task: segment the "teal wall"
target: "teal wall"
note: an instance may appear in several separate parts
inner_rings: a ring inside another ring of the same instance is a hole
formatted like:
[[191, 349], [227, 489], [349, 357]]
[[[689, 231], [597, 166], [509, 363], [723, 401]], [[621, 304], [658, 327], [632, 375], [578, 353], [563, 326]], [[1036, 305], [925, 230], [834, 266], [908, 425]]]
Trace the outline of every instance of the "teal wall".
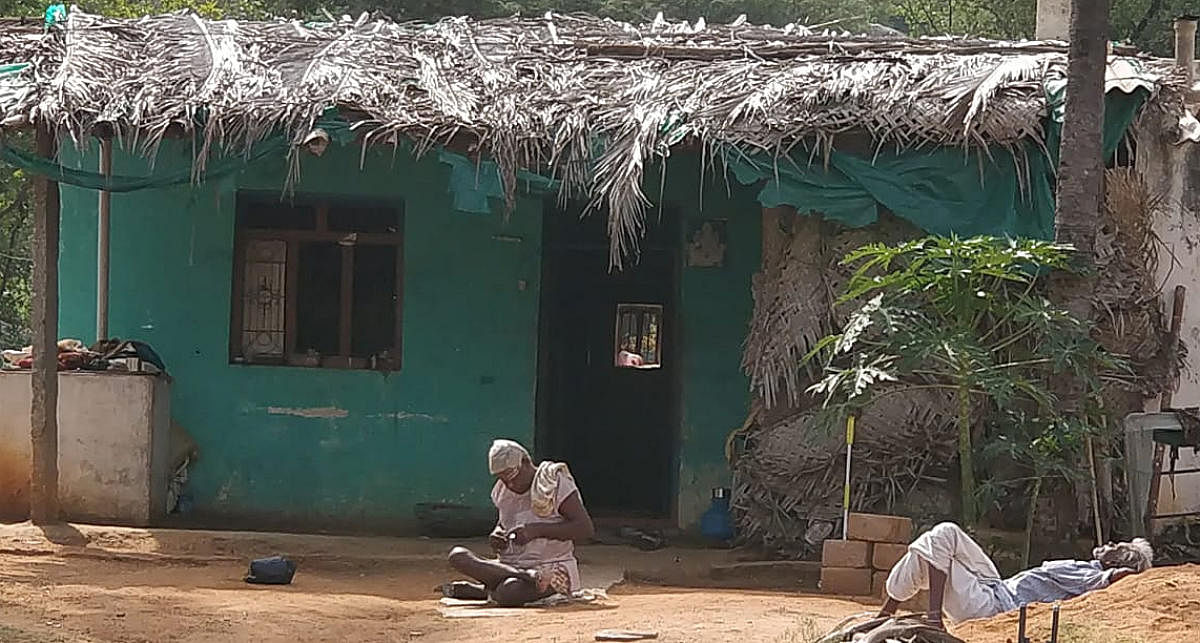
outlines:
[[[173, 415], [194, 437], [201, 453], [190, 482], [197, 513], [249, 524], [335, 526], [383, 530], [410, 530], [413, 504], [424, 501], [486, 503], [491, 484], [485, 464], [486, 447], [495, 435], [532, 442], [540, 243], [540, 201], [522, 201], [512, 218], [452, 213], [445, 187], [447, 167], [382, 150], [368, 154], [365, 169], [360, 172], [356, 150], [331, 150], [323, 159], [305, 158], [297, 193], [348, 194], [406, 201], [403, 368], [399, 373], [229, 365], [228, 338], [236, 188], [280, 190], [284, 165], [258, 164], [252, 172], [195, 189], [184, 187], [113, 196], [110, 331], [114, 336], [143, 338], [160, 352], [174, 378]], [[62, 327], [64, 335], [94, 338], [95, 250], [95, 193], [63, 188]], [[161, 170], [191, 162], [183, 150], [165, 149], [156, 160]], [[117, 154], [115, 173], [144, 175], [145, 166]], [[342, 417], [299, 418], [297, 410], [327, 407]], [[521, 244], [495, 239], [500, 235], [522, 238]], [[94, 154], [83, 165], [94, 169]]]
[[[668, 167], [666, 196], [684, 212], [682, 231], [685, 250], [689, 231], [705, 219], [727, 219], [727, 250], [723, 268], [682, 268], [681, 294], [683, 345], [682, 419], [678, 503], [677, 508], [680, 524], [693, 525], [710, 504], [711, 489], [732, 483], [724, 452], [726, 436], [744, 423], [749, 407], [749, 380], [741, 371], [742, 348], [753, 310], [752, 277], [761, 265], [761, 207], [756, 199], [757, 188], [748, 188], [701, 169], [692, 159], [673, 160]], [[704, 176], [703, 191], [695, 187]]]
[[[286, 168], [282, 162], [261, 162], [243, 174], [210, 183], [112, 196], [110, 334], [143, 339], [160, 352], [174, 378], [173, 415], [194, 437], [201, 451], [189, 484], [197, 519], [215, 526], [306, 527], [405, 532], [413, 529], [413, 504], [440, 500], [486, 507], [491, 483], [483, 460], [488, 442], [499, 435], [533, 444], [542, 202], [523, 196], [511, 217], [454, 212], [446, 191], [448, 168], [434, 160], [415, 161], [404, 152], [370, 151], [361, 170], [358, 148], [330, 149], [323, 158], [305, 157], [297, 193], [405, 200], [404, 364], [398, 374], [228, 364], [228, 339], [236, 190], [280, 190]], [[759, 264], [760, 212], [752, 192], [712, 179], [702, 193], [695, 187], [700, 175], [693, 162], [671, 164], [666, 198], [685, 212], [684, 236], [693, 222], [708, 218], [728, 218], [729, 246], [725, 268], [682, 268], [683, 401], [677, 511], [682, 525], [692, 525], [708, 504], [710, 488], [730, 482], [722, 451], [726, 434], [744, 420], [749, 397], [740, 366], [741, 347], [752, 308], [750, 279]], [[63, 336], [94, 339], [96, 193], [64, 186], [61, 267], [61, 326]], [[172, 142], [161, 151], [154, 166], [161, 172], [189, 166], [191, 149]], [[149, 172], [144, 162], [117, 151], [114, 172], [137, 176]], [[64, 150], [64, 164], [95, 169], [96, 154]], [[306, 409], [334, 409], [320, 417], [301, 417]]]

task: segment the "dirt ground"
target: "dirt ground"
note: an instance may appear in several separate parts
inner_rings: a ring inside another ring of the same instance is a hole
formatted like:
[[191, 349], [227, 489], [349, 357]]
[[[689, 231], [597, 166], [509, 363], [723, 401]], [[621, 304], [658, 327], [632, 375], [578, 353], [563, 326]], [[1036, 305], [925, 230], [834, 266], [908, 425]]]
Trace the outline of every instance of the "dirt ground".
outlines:
[[[422, 540], [128, 529], [72, 526], [46, 532], [24, 523], [0, 527], [0, 642], [38, 643], [68, 641], [106, 642], [321, 641], [592, 641], [597, 630], [618, 628], [656, 630], [660, 641], [805, 641], [849, 615], [871, 608], [853, 601], [758, 592], [615, 586], [604, 608], [592, 606], [528, 610], [500, 618], [445, 618], [441, 613], [432, 588], [450, 576], [442, 558], [450, 543]], [[627, 562], [651, 569], [660, 564], [678, 568], [711, 565], [714, 553], [670, 549], [649, 554], [625, 547], [589, 547], [580, 549], [583, 582], [591, 588], [617, 584]], [[242, 582], [248, 558], [281, 553], [300, 561], [295, 584], [285, 587], [255, 587]]]
[[[737, 641], [807, 643], [847, 616], [874, 609], [865, 603], [804, 594], [617, 585], [606, 605], [521, 611], [504, 617], [447, 618], [441, 614], [431, 589], [448, 575], [440, 558], [448, 543], [416, 540], [128, 529], [73, 526], [45, 532], [25, 524], [0, 526], [0, 642], [33, 643], [59, 642], [362, 641], [592, 641], [597, 630], [619, 628], [657, 630], [660, 641], [698, 642]], [[1063, 607], [1064, 643], [1200, 640], [1200, 567], [1157, 570]], [[649, 554], [622, 547], [586, 547], [580, 553], [585, 586], [615, 584], [626, 566], [704, 567], [720, 554], [672, 549]], [[293, 586], [272, 588], [250, 586], [241, 581], [249, 557], [285, 553], [301, 563]], [[1004, 643], [1015, 636], [1015, 620], [1003, 617], [988, 623], [970, 625], [958, 633], [972, 643]], [[1047, 620], [1048, 609], [1034, 611], [1035, 625]]]
[[[1107, 589], [1063, 603], [1060, 615], [1060, 642], [1067, 643], [1163, 643], [1200, 641], [1200, 565], [1187, 565], [1155, 569], [1122, 580]], [[966, 641], [986, 643], [1005, 643], [1010, 639], [1014, 640], [1017, 629], [1017, 615], [1003, 615], [986, 621], [966, 624], [955, 633]], [[1034, 606], [1029, 609], [1030, 628], [1028, 636], [1033, 641], [1049, 641], [1052, 609], [1048, 606]]]

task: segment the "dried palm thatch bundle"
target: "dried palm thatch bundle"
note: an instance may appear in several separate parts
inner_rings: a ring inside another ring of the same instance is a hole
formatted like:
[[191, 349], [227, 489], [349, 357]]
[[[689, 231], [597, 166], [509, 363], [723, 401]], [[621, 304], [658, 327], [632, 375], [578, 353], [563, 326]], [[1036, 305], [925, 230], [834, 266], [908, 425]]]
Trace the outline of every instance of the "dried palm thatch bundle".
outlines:
[[[645, 169], [682, 143], [697, 144], [714, 153], [762, 153], [781, 158], [802, 142], [827, 144], [835, 135], [853, 130], [867, 132], [879, 147], [1010, 145], [1041, 140], [1046, 103], [1043, 81], [1064, 73], [1065, 48], [1053, 43], [1012, 43], [957, 39], [881, 39], [815, 32], [795, 25], [780, 29], [747, 25], [689, 25], [660, 21], [639, 26], [582, 16], [548, 15], [539, 19], [472, 20], [452, 17], [433, 24], [401, 24], [369, 18], [323, 25], [296, 22], [208, 21], [186, 12], [127, 20], [108, 19], [73, 10], [64, 29], [53, 28], [26, 57], [34, 67], [23, 76], [31, 91], [0, 101], [0, 128], [40, 123], [81, 145], [97, 127], [149, 156], [170, 131], [195, 138], [197, 172], [211, 153], [236, 154], [281, 131], [298, 144], [330, 108], [352, 119], [363, 144], [412, 142], [418, 155], [438, 144], [488, 155], [498, 163], [511, 202], [515, 198], [518, 169], [545, 171], [561, 181], [565, 194], [586, 196], [593, 208], [607, 210], [614, 265], [634, 249], [641, 236], [648, 197], [643, 191]], [[1146, 62], [1144, 83], [1153, 90], [1170, 65]], [[0, 26], [0, 50], [8, 51], [19, 32]]]
[[887, 617], [879, 617], [871, 613], [849, 617], [833, 629], [834, 630], [811, 643], [965, 643], [943, 629], [928, 626], [923, 620], [925, 615], [915, 614]]
[[749, 374], [752, 388], [765, 402], [767, 407], [774, 407], [777, 402], [798, 405], [807, 382], [799, 365], [818, 340], [835, 330], [830, 313], [835, 296], [826, 283], [825, 235], [819, 218], [815, 216], [800, 216], [796, 222], [778, 259], [767, 261], [765, 270], [755, 275], [752, 284], [754, 311], [743, 352], [743, 369]]
[[[747, 433], [745, 450], [734, 462], [733, 509], [740, 537], [791, 556], [802, 555], [820, 543], [807, 543], [803, 537], [811, 521], [837, 521], [841, 517], [844, 470], [844, 438], [841, 427], [825, 424], [816, 412], [801, 412], [783, 420], [752, 426]], [[857, 422], [852, 491], [852, 507], [886, 509], [925, 479], [938, 476], [954, 457], [955, 439], [953, 398], [941, 390], [897, 387], [878, 396], [862, 412]]]
[[1147, 398], [1164, 391], [1169, 382], [1170, 370], [1166, 360], [1166, 341], [1160, 289], [1155, 281], [1159, 241], [1152, 228], [1153, 215], [1161, 203], [1161, 198], [1153, 194], [1141, 175], [1134, 168], [1120, 167], [1106, 171], [1106, 194], [1100, 231], [1097, 236], [1095, 260], [1098, 274], [1094, 299], [1096, 326], [1094, 332], [1097, 340], [1110, 352], [1127, 356], [1134, 369], [1133, 388]]
[[[802, 537], [811, 520], [836, 520], [840, 513], [844, 449], [841, 435], [815, 426], [816, 411], [804, 411], [812, 402], [802, 392], [809, 381], [800, 361], [813, 341], [843, 324], [848, 310], [835, 304], [835, 293], [842, 291], [854, 268], [840, 263], [849, 251], [870, 243], [895, 243], [920, 236], [920, 231], [895, 217], [883, 217], [878, 224], [856, 230], [820, 228], [821, 242], [793, 238], [779, 265], [759, 276], [755, 284], [755, 312], [743, 359], [762, 408], [792, 408], [793, 414], [758, 412], [754, 424], [743, 432], [747, 448], [734, 467], [737, 481], [735, 508], [745, 538], [797, 553], [806, 549]], [[1163, 320], [1155, 281], [1157, 241], [1151, 228], [1151, 215], [1158, 204], [1142, 179], [1133, 169], [1119, 168], [1108, 172], [1105, 216], [1097, 243], [1096, 337], [1108, 351], [1130, 357], [1134, 367], [1132, 399], [1159, 393], [1167, 382], [1168, 370], [1164, 360]], [[946, 398], [901, 394], [912, 406], [896, 409], [892, 403], [870, 409], [880, 420], [873, 431], [865, 414], [856, 451], [854, 506], [873, 509], [890, 507], [896, 496], [889, 495], [898, 475], [906, 486], [919, 480], [927, 464], [948, 465], [954, 456], [953, 410]], [[1105, 393], [1114, 412], [1127, 402], [1117, 389]]]
[[780, 404], [803, 410], [807, 401], [804, 391], [815, 375], [801, 367], [804, 357], [819, 339], [840, 329], [844, 325], [853, 303], [836, 304], [855, 268], [841, 263], [850, 251], [869, 243], [896, 243], [921, 236], [920, 230], [903, 220], [885, 213], [876, 224], [860, 228], [849, 228], [821, 223], [817, 216], [798, 216], [779, 260], [767, 262], [766, 269], [755, 276], [752, 286], [754, 311], [743, 352], [743, 369], [749, 376], [753, 392], [771, 409]]
[[0, 66], [19, 64], [30, 61], [38, 50], [43, 31], [41, 20], [4, 18], [0, 16], [0, 38], [3, 38], [4, 46], [0, 48]]

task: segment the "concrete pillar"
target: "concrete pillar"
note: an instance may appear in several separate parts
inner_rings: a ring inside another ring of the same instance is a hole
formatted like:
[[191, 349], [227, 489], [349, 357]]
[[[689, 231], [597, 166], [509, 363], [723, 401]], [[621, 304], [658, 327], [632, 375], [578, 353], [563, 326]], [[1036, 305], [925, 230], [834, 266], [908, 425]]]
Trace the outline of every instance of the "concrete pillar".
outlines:
[[1035, 34], [1037, 40], [1051, 40], [1068, 41], [1070, 29], [1070, 17], [1072, 0], [1037, 0], [1037, 8]]
[[1175, 22], [1175, 49], [1176, 63], [1185, 73], [1190, 83], [1194, 83], [1196, 76], [1196, 52], [1197, 18], [1191, 17], [1180, 17]]

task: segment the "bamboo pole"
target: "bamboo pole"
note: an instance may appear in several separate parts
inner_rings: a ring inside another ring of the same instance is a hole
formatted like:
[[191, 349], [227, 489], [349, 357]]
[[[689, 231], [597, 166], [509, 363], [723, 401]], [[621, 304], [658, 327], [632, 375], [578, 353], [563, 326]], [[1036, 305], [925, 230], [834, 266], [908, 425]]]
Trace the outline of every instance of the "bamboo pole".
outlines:
[[848, 520], [850, 511], [851, 493], [851, 474], [852, 454], [854, 438], [855, 419], [855, 415], [849, 415], [847, 419], [846, 430], [846, 451], [845, 474], [843, 497], [843, 540], [848, 540]]
[[[108, 339], [109, 335], [108, 319], [109, 315], [110, 235], [110, 191], [101, 189], [98, 197], [97, 250], [96, 341]], [[106, 177], [110, 177], [112, 173], [112, 140], [105, 138], [100, 140], [99, 172]]]
[[1091, 485], [1090, 485], [1096, 545], [1100, 546], [1104, 544], [1104, 539], [1101, 518], [1099, 496], [1097, 482], [1097, 469], [1096, 465], [1094, 445], [1092, 437], [1090, 435], [1086, 437], [1086, 448], [1090, 474]]

